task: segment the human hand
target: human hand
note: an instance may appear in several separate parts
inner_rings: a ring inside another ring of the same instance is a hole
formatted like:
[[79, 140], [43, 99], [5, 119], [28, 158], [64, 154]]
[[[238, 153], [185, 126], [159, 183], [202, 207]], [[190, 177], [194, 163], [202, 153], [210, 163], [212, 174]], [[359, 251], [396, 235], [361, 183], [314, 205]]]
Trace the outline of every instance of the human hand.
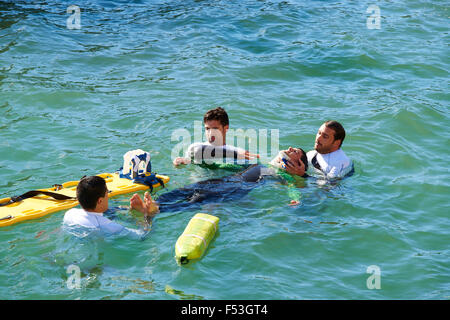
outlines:
[[138, 194], [134, 194], [130, 199], [130, 209], [133, 209], [143, 213], [145, 212], [144, 203]]
[[245, 151], [244, 156], [245, 159], [248, 160], [259, 159], [260, 157], [260, 155], [259, 154], [255, 154], [248, 152], [250, 151]]
[[238, 153], [237, 158], [240, 159], [250, 160], [259, 159], [260, 157], [260, 155], [259, 154], [255, 154], [248, 152], [250, 151], [244, 150], [239, 150]]
[[183, 165], [183, 164], [185, 165], [190, 164], [191, 160], [187, 158], [179, 157], [178, 157], [174, 159], [173, 164], [175, 166]]
[[140, 199], [142, 198], [137, 194], [134, 194], [130, 199], [130, 208], [138, 211], [142, 213], [146, 216], [149, 216], [155, 214], [159, 211], [159, 207], [156, 203], [156, 202], [152, 200], [151, 196], [147, 191], [144, 196], [144, 200]]
[[159, 206], [155, 203], [157, 202], [153, 201], [149, 192], [145, 192], [144, 197], [144, 202], [146, 210], [145, 216], [153, 215], [159, 212]]
[[291, 162], [293, 161], [287, 161], [286, 166], [286, 170], [288, 173], [300, 176], [303, 176], [305, 173], [305, 165], [301, 162], [303, 161], [297, 161]]

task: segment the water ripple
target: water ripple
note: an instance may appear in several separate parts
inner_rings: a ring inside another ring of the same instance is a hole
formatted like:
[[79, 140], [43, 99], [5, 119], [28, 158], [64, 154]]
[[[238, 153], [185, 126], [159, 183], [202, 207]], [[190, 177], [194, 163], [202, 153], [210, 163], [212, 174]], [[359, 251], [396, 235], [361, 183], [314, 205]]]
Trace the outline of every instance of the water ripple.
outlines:
[[[302, 190], [302, 205], [290, 208], [287, 186], [267, 182], [236, 202], [203, 206], [201, 210], [221, 217], [220, 232], [201, 261], [183, 268], [174, 263], [174, 244], [194, 212], [171, 212], [156, 217], [150, 237], [139, 243], [120, 239], [95, 243], [79, 243], [59, 232], [63, 212], [2, 229], [0, 237], [7, 245], [1, 250], [0, 295], [13, 299], [140, 299], [148, 297], [162, 299], [448, 299], [448, 194], [448, 91], [448, 8], [441, 1], [414, 1], [379, 4], [382, 13], [381, 30], [368, 30], [366, 24], [368, 2], [274, 1], [81, 1], [76, 4], [81, 8], [81, 30], [67, 30], [67, 3], [17, 1], [0, 3], [0, 178], [0, 195], [7, 196], [101, 172], [117, 170], [126, 151], [137, 148], [151, 151], [154, 170], [172, 176], [169, 189], [228, 173], [196, 167], [174, 168], [169, 155], [177, 142], [170, 139], [173, 131], [183, 128], [193, 133], [193, 121], [201, 121], [205, 111], [214, 106], [224, 106], [230, 115], [230, 129], [278, 129], [280, 146], [296, 145], [312, 150], [315, 133], [326, 118], [342, 121], [348, 134], [342, 148], [355, 161], [355, 174], [332, 187], [311, 181]], [[83, 289], [76, 292], [66, 289], [67, 265], [79, 264], [83, 275]], [[382, 290], [367, 290], [367, 267], [374, 264], [382, 267]], [[116, 201], [127, 202], [126, 196]]]

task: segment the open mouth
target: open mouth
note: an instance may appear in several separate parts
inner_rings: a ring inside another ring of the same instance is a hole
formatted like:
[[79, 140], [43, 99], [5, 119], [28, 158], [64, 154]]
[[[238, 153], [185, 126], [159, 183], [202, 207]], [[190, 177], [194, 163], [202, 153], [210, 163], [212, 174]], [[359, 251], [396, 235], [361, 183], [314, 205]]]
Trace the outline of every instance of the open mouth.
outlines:
[[210, 139], [209, 143], [210, 142], [211, 143], [215, 141], [215, 136], [211, 136]]

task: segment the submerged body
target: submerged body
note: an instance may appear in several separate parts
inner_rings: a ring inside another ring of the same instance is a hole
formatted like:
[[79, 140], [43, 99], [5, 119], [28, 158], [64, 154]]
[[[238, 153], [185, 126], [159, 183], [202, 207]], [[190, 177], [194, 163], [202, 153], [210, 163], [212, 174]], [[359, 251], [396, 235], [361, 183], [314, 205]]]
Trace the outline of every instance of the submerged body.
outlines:
[[333, 152], [325, 154], [318, 153], [316, 150], [312, 150], [307, 153], [308, 163], [309, 161], [310, 167], [315, 173], [323, 175], [325, 178], [329, 179], [342, 178], [353, 173], [354, 167], [352, 162], [344, 152], [341, 148]]
[[70, 233], [79, 237], [84, 237], [89, 235], [106, 236], [117, 236], [121, 237], [124, 236], [136, 239], [141, 239], [145, 237], [148, 231], [137, 229], [128, 228], [111, 220], [100, 213], [87, 211], [82, 208], [73, 208], [66, 212], [63, 221], [63, 228]]
[[[241, 198], [247, 194], [256, 187], [263, 181], [265, 176], [270, 176], [284, 183], [288, 184], [294, 180], [290, 175], [279, 170], [261, 165], [255, 164], [250, 166], [245, 170], [232, 175], [221, 178], [210, 179], [202, 181], [180, 188], [170, 191], [159, 196], [157, 200], [160, 212], [188, 209], [199, 205], [199, 203], [228, 201]], [[300, 193], [294, 188], [290, 188], [290, 197], [294, 200], [298, 200]]]

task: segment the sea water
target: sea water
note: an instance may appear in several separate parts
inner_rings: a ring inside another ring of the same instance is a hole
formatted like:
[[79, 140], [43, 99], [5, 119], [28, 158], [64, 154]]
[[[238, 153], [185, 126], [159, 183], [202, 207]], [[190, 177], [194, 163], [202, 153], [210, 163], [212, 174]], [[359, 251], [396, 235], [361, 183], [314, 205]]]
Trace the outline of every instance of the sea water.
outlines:
[[[448, 1], [255, 1], [186, 0], [156, 1], [49, 1], [1, 1], [0, 9], [0, 198], [104, 172], [113, 172], [121, 166], [123, 153], [137, 148], [151, 152], [153, 171], [171, 176], [170, 184], [154, 196], [199, 180], [226, 176], [229, 171], [192, 165], [174, 168], [172, 151], [180, 141], [176, 130], [188, 130], [194, 140], [194, 125], [208, 109], [222, 105], [230, 116], [230, 129], [268, 133], [268, 150], [257, 150], [270, 156], [272, 142], [281, 150], [293, 145], [311, 151], [317, 130], [326, 119], [341, 121], [347, 132], [342, 148], [355, 164], [355, 175], [332, 185], [318, 183], [312, 178], [301, 189], [301, 205], [289, 207], [288, 186], [274, 182], [263, 183], [241, 199], [203, 205], [199, 210], [161, 213], [154, 219], [149, 237], [141, 241], [126, 239], [83, 239], [71, 237], [60, 228], [64, 211], [0, 229], [0, 299], [450, 299], [449, 146], [449, 10]], [[200, 211], [220, 217], [220, 231], [202, 259], [185, 267], [176, 264], [173, 245], [193, 215]], [[129, 227], [140, 227], [142, 216], [120, 209], [116, 218]], [[127, 205], [129, 195], [110, 199], [110, 206]]]

